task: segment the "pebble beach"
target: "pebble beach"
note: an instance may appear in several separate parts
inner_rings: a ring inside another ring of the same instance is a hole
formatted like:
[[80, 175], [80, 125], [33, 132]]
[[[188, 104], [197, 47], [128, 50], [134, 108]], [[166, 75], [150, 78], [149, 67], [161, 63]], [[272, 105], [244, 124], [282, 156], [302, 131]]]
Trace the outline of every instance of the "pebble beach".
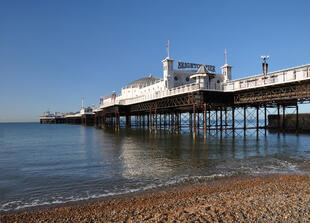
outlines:
[[204, 182], [189, 183], [145, 192], [85, 202], [79, 202], [50, 207], [44, 207], [8, 213], [4, 212], [0, 214], [0, 222], [118, 222], [310, 222], [310, 175], [269, 175], [267, 176], [242, 178], [240, 177], [231, 177]]

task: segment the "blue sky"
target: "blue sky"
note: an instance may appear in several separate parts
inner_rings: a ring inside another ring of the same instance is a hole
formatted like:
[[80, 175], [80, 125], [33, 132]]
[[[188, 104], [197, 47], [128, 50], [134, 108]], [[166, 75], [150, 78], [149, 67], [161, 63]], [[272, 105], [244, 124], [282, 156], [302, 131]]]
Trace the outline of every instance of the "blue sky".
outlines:
[[270, 71], [310, 63], [309, 25], [310, 19], [310, 1], [220, 1], [153, 1], [149, 0], [113, 1], [94, 0], [90, 1], [67, 0], [33, 1], [0, 0], [0, 122], [17, 121], [38, 121], [39, 115], [47, 110], [65, 112], [79, 110], [82, 96], [88, 105], [98, 104], [100, 97], [119, 89], [128, 83], [151, 73], [158, 78], [162, 76], [162, 61], [166, 56], [166, 42], [170, 39], [170, 56], [176, 60], [216, 65], [217, 70], [224, 64], [224, 51], [227, 47], [229, 65], [233, 66], [233, 79], [261, 73], [260, 55], [270, 55]]

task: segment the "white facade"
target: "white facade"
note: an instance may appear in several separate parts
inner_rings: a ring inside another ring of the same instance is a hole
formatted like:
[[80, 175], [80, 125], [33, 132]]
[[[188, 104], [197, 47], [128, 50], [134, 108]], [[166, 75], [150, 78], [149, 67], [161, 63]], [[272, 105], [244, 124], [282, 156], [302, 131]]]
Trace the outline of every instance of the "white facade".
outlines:
[[137, 81], [141, 80], [141, 84], [137, 83], [137, 85], [129, 85], [122, 88], [121, 93], [119, 96], [116, 97], [119, 99], [123, 99], [139, 97], [139, 96], [147, 94], [152, 94], [164, 90], [164, 84], [163, 80], [158, 78], [153, 78], [151, 75], [147, 78], [143, 78], [138, 80]]
[[163, 62], [163, 78], [155, 78], [151, 76], [137, 80], [123, 88], [120, 95], [114, 95], [110, 98], [104, 100], [100, 105], [98, 109], [100, 109], [118, 104], [121, 105], [128, 105], [172, 96], [180, 94], [189, 93], [200, 90], [207, 91], [219, 91], [228, 92], [254, 88], [280, 84], [306, 80], [310, 80], [310, 64], [295, 67], [267, 73], [267, 75], [261, 74], [235, 80], [232, 80], [231, 66], [226, 63], [225, 65], [221, 67], [221, 74], [212, 73], [208, 72], [207, 67], [203, 65], [200, 66], [198, 70], [186, 70], [174, 69], [174, 59], [167, 58], [161, 62]]
[[[163, 62], [163, 70], [165, 85], [168, 89], [174, 88], [190, 84], [197, 83], [197, 79], [196, 81], [192, 78], [191, 77], [197, 73], [197, 70], [192, 70], [174, 69], [174, 60], [169, 58], [166, 58]], [[209, 79], [206, 75], [205, 78], [200, 78], [200, 81], [206, 83], [204, 86], [205, 89], [214, 90], [221, 90], [222, 88], [222, 84], [227, 81], [231, 80], [232, 76], [231, 75], [231, 69], [232, 67], [227, 64], [225, 64], [222, 68], [222, 72], [221, 74], [211, 73], [214, 77], [209, 81]], [[208, 73], [210, 72], [205, 72]]]
[[206, 90], [222, 90], [224, 82], [231, 80], [231, 66], [225, 64], [222, 68], [222, 74], [218, 74], [212, 73], [204, 75], [198, 78], [195, 77], [197, 70], [192, 70], [174, 69], [174, 60], [168, 57], [162, 61], [163, 65], [163, 78], [156, 78], [151, 75], [147, 77], [139, 79], [122, 88], [121, 94], [115, 97], [112, 97], [104, 100], [102, 107], [112, 104], [117, 104], [117, 102], [128, 100], [132, 100], [143, 97], [150, 98], [160, 95], [164, 92], [168, 91], [173, 89], [196, 84], [202, 88]]

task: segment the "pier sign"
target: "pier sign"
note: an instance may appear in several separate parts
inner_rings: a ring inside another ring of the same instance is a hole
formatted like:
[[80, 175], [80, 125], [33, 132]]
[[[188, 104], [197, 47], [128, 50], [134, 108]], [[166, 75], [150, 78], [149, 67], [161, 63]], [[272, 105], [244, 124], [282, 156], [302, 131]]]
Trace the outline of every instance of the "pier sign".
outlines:
[[[178, 69], [194, 68], [197, 69], [202, 65], [204, 64], [199, 64], [184, 62], [180, 62], [179, 60], [178, 65]], [[215, 66], [213, 65], [205, 65], [208, 71], [213, 72], [215, 72]]]

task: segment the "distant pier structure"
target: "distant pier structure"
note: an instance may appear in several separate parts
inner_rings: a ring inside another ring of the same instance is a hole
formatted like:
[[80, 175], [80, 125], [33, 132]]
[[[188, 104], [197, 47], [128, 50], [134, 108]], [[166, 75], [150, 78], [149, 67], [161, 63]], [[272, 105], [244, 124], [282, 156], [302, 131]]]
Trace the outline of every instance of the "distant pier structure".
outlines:
[[[232, 80], [232, 67], [226, 63], [221, 68], [221, 73], [216, 73], [214, 66], [208, 65], [179, 62], [176, 70], [173, 58], [166, 57], [163, 61], [163, 78], [157, 78], [152, 75], [136, 80], [124, 87], [119, 95], [115, 93], [100, 99], [99, 107], [93, 109], [86, 115], [81, 114], [67, 115], [63, 117], [67, 120], [72, 119], [69, 123], [83, 124], [90, 123], [98, 127], [112, 126], [116, 128], [125, 127], [135, 127], [148, 128], [152, 130], [165, 129], [176, 131], [186, 128], [195, 133], [201, 131], [207, 132], [212, 130], [233, 132], [242, 131], [246, 134], [247, 129], [253, 129], [259, 132], [265, 132], [269, 128], [276, 128], [285, 131], [285, 126], [287, 114], [290, 114], [290, 120], [295, 117], [295, 129], [300, 130], [298, 105], [309, 101], [310, 97], [310, 64], [267, 73], [268, 65], [264, 59], [263, 74]], [[268, 118], [270, 114], [276, 115], [271, 120], [277, 119], [277, 126], [268, 124]]]
[[40, 123], [43, 124], [77, 124], [90, 125], [94, 125], [95, 117], [94, 108], [95, 110], [94, 106], [90, 107], [84, 107], [84, 99], [82, 99], [82, 105], [80, 111], [76, 112], [62, 113], [57, 112], [53, 113], [49, 112], [49, 111], [44, 113], [40, 118]]
[[63, 114], [56, 113], [58, 112], [52, 113], [49, 111], [45, 112], [41, 117], [40, 115], [40, 123], [43, 124], [61, 124], [65, 123], [65, 118], [61, 115]]

